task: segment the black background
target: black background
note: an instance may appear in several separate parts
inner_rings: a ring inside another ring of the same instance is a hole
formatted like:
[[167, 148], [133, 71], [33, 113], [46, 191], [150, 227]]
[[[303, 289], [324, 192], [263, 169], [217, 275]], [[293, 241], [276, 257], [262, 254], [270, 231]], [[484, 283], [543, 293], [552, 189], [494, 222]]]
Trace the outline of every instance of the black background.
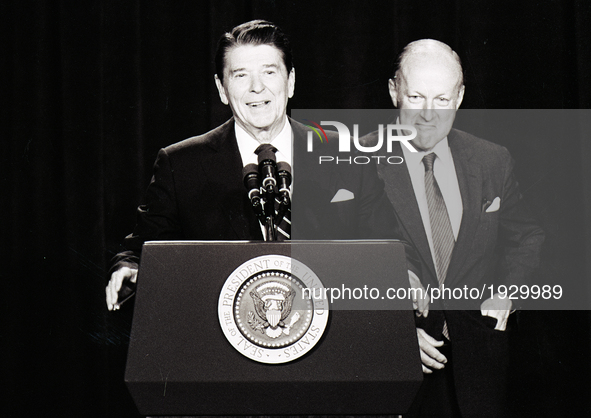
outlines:
[[[104, 292], [108, 262], [133, 226], [135, 209], [150, 179], [152, 165], [158, 148], [215, 127], [231, 115], [220, 102], [213, 81], [213, 54], [220, 33], [253, 18], [266, 18], [280, 25], [292, 40], [296, 67], [296, 94], [290, 108], [391, 108], [386, 86], [394, 58], [408, 41], [431, 37], [446, 42], [461, 55], [466, 73], [465, 109], [586, 109], [590, 107], [591, 50], [589, 32], [591, 11], [587, 1], [432, 1], [122, 1], [33, 1], [7, 0], [0, 3], [0, 100], [2, 252], [1, 415], [10, 417], [46, 413], [66, 417], [136, 416], [137, 412], [122, 382], [131, 308], [112, 314], [106, 312]], [[516, 160], [521, 186], [547, 233], [543, 272], [556, 284], [566, 277], [580, 279], [582, 293], [589, 295], [591, 247], [591, 179], [589, 138], [583, 135], [540, 140], [533, 134], [505, 144]], [[587, 311], [523, 312], [514, 350], [514, 372], [511, 387], [517, 416], [559, 416], [590, 413], [589, 385], [591, 318]]]

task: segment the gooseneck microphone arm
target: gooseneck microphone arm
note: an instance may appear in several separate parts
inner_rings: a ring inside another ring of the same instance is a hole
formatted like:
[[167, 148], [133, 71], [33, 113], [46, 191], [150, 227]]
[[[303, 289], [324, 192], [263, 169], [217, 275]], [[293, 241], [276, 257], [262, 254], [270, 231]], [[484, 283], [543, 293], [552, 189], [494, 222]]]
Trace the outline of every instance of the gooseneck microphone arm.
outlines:
[[259, 171], [261, 177], [262, 189], [264, 200], [264, 214], [265, 220], [264, 224], [266, 233], [265, 239], [268, 241], [277, 241], [277, 232], [275, 224], [275, 197], [277, 190], [276, 170], [277, 166], [276, 161], [275, 148], [269, 144], [264, 144], [257, 148]]
[[246, 165], [243, 169], [243, 178], [244, 184], [248, 192], [248, 196], [254, 211], [257, 217], [260, 221], [264, 222], [263, 201], [261, 200], [260, 189], [261, 186], [260, 181], [258, 166], [252, 163]]
[[290, 187], [292, 179], [291, 167], [289, 163], [283, 161], [277, 162], [277, 173], [278, 187], [279, 191], [278, 196], [280, 203], [275, 223], [277, 227], [281, 222], [285, 213], [290, 206], [291, 202], [291, 198]]

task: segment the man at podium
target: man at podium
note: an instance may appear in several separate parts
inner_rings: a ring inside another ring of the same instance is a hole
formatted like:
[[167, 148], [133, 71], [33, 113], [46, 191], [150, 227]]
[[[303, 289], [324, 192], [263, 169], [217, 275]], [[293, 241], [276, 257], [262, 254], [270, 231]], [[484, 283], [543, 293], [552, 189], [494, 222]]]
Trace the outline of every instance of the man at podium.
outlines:
[[[287, 209], [284, 223], [277, 228], [277, 239], [352, 239], [397, 238], [401, 236], [396, 216], [373, 165], [320, 165], [316, 157], [305, 151], [308, 127], [286, 116], [286, 107], [295, 90], [295, 71], [288, 39], [278, 27], [268, 21], [256, 20], [241, 24], [221, 37], [215, 57], [216, 70], [215, 81], [222, 102], [231, 108], [233, 117], [222, 125], [205, 134], [187, 139], [160, 150], [154, 166], [154, 173], [143, 203], [137, 210], [137, 224], [132, 234], [125, 238], [126, 250], [116, 256], [109, 283], [106, 289], [106, 301], [109, 310], [119, 309], [119, 292], [123, 283], [136, 282], [142, 244], [149, 240], [263, 240], [269, 233], [253, 209], [253, 201], [244, 184], [244, 168], [260, 160], [260, 155], [271, 153], [279, 161], [287, 162], [293, 169], [296, 210]], [[327, 141], [325, 151], [338, 144], [338, 133], [326, 131]], [[407, 258], [414, 252], [408, 246]]]

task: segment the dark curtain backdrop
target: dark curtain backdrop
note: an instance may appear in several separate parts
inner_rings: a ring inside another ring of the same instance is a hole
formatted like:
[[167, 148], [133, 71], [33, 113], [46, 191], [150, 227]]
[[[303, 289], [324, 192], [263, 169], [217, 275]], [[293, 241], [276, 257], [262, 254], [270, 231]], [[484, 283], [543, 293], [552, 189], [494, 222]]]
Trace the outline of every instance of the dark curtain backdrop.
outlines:
[[[292, 39], [298, 83], [290, 108], [391, 108], [387, 87], [394, 57], [408, 41], [428, 37], [448, 42], [463, 58], [467, 87], [464, 109], [581, 109], [590, 107], [591, 50], [589, 33], [590, 11], [587, 1], [278, 1], [39, 1], [5, 0], [0, 3], [1, 198], [2, 296], [0, 415], [8, 417], [38, 414], [66, 417], [130, 417], [138, 414], [122, 382], [132, 306], [108, 315], [103, 297], [109, 260], [134, 225], [135, 209], [150, 179], [153, 161], [159, 148], [212, 128], [229, 118], [229, 110], [220, 103], [213, 81], [213, 56], [218, 36], [238, 23], [264, 17], [279, 24]], [[589, 292], [590, 267], [591, 149], [588, 135], [555, 138], [562, 146], [528, 136], [507, 145], [518, 164], [518, 175], [548, 234], [547, 269], [556, 284], [564, 277], [581, 277], [581, 292]], [[514, 379], [515, 408], [520, 416], [563, 416], [590, 413], [590, 317], [587, 311], [523, 313], [520, 337], [516, 340]]]

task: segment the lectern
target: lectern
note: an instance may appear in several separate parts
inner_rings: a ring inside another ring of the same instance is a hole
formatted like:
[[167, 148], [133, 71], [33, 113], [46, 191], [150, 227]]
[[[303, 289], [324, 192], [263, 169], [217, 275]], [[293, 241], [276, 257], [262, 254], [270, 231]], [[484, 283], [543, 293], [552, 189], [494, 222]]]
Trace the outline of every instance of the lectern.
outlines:
[[394, 414], [406, 412], [422, 381], [422, 374], [411, 300], [397, 298], [390, 289], [409, 288], [403, 245], [394, 241], [201, 242], [193, 241], [160, 242], [144, 243], [136, 298], [125, 380], [140, 412], [146, 415], [260, 415]]

